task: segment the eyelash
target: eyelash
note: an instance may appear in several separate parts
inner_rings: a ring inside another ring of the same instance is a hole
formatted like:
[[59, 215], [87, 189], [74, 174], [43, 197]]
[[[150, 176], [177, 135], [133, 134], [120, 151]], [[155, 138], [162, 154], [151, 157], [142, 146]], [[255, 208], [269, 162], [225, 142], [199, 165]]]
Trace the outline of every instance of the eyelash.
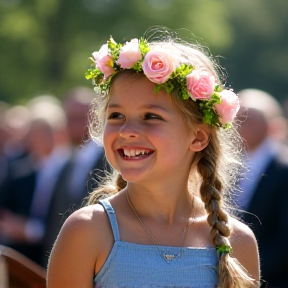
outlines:
[[[146, 113], [143, 118], [143, 120], [147, 120], [154, 119], [163, 120], [163, 118], [156, 114], [152, 113]], [[110, 119], [120, 119], [125, 118], [125, 116], [118, 112], [112, 112], [108, 117], [107, 119], [109, 120]]]
[[162, 120], [162, 116], [161, 118], [159, 115], [152, 113], [146, 113], [144, 116], [144, 120], [151, 119], [157, 119]]
[[112, 112], [108, 117], [108, 119], [117, 119], [120, 117], [118, 116], [122, 116], [125, 117], [120, 113], [116, 112]]

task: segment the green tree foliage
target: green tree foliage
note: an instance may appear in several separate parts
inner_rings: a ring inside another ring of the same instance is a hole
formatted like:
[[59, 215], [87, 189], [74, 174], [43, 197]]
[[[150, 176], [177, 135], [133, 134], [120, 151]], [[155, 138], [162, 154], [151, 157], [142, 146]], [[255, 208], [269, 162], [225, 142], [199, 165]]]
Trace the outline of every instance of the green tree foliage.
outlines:
[[[39, 93], [52, 93], [58, 95], [72, 86], [81, 85], [91, 85], [84, 78], [84, 71], [90, 63], [88, 58], [94, 50], [98, 50], [111, 34], [118, 42], [142, 36], [147, 28], [154, 25], [160, 25], [175, 29], [184, 27], [192, 31], [197, 35], [209, 40], [215, 47], [222, 48], [229, 43], [231, 36], [224, 16], [222, 17], [215, 18], [215, 11], [219, 13], [223, 10], [223, 4], [215, 3], [216, 1], [157, 0], [81, 0], [77, 1], [65, 0], [51, 0], [47, 1], [35, 0], [0, 0], [0, 38], [1, 48], [0, 61], [2, 69], [0, 88], [0, 99], [14, 103], [23, 101]], [[220, 34], [222, 30], [227, 30], [221, 42], [214, 36]], [[208, 24], [214, 17], [215, 19], [213, 26]]]
[[226, 0], [230, 13], [230, 17], [229, 21], [234, 30], [232, 45], [225, 50], [222, 55], [227, 59], [222, 62], [229, 72], [230, 76], [229, 80], [236, 91], [246, 88], [256, 88], [264, 90], [270, 93], [281, 102], [287, 100], [288, 92], [288, 21], [287, 13], [288, 11], [288, 1], [278, 0], [252, 0]]
[[133, 0], [80, 0], [76, 1], [66, 0], [0, 0], [0, 61], [1, 65], [0, 88], [0, 99], [12, 103], [21, 103], [34, 96], [41, 93], [51, 93], [60, 97], [65, 91], [73, 86], [82, 85], [90, 86], [90, 82], [84, 79], [85, 70], [90, 63], [89, 57], [94, 50], [98, 50], [111, 34], [117, 42], [129, 40], [134, 37], [141, 37], [147, 28], [155, 25], [166, 26], [172, 29], [185, 28], [193, 32], [201, 44], [207, 44], [213, 54], [223, 55], [226, 59], [220, 59], [220, 63], [227, 67], [230, 76], [227, 81], [238, 89], [254, 85], [272, 92], [276, 91], [278, 96], [284, 95], [287, 76], [287, 23], [285, 11], [288, 11], [286, 1], [278, 0], [240, 0]]

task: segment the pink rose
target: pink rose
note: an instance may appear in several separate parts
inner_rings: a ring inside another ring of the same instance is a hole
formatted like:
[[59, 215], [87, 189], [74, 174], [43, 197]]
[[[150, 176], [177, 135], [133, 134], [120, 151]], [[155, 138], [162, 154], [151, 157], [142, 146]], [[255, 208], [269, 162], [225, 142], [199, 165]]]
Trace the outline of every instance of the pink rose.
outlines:
[[137, 38], [133, 39], [129, 42], [125, 42], [127, 43], [125, 45], [121, 47], [118, 60], [117, 61], [121, 68], [126, 69], [130, 69], [134, 65], [140, 60], [142, 59], [142, 55], [140, 50], [139, 47], [139, 42]]
[[165, 51], [160, 50], [156, 51], [150, 50], [145, 56], [144, 60], [142, 64], [142, 68], [144, 73], [149, 80], [157, 84], [165, 83], [168, 79], [173, 71], [174, 71], [178, 64], [178, 61]]
[[218, 94], [221, 98], [221, 103], [214, 106], [215, 110], [219, 117], [219, 121], [223, 124], [228, 124], [226, 123], [232, 122], [238, 111], [240, 107], [239, 99], [237, 95], [231, 90], [224, 90], [218, 93]]
[[92, 53], [92, 55], [94, 59], [96, 64], [96, 68], [100, 69], [102, 73], [103, 73], [105, 78], [109, 78], [108, 77], [116, 72], [113, 68], [113, 60], [110, 54], [109, 55], [108, 44], [103, 44], [99, 51], [100, 52], [96, 52]]
[[193, 70], [186, 78], [188, 93], [189, 91], [190, 97], [194, 100], [209, 100], [211, 97], [213, 93], [215, 84], [215, 77], [211, 74], [206, 71], [202, 71], [200, 72], [196, 70]]

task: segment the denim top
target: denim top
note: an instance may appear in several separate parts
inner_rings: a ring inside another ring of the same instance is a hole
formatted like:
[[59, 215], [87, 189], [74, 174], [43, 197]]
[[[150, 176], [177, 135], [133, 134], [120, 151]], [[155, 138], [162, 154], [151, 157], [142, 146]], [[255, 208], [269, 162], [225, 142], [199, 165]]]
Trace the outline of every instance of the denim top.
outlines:
[[[142, 288], [146, 287], [153, 288], [177, 287], [194, 288], [208, 288], [217, 287], [218, 259], [215, 248], [197, 247], [174, 247], [158, 245], [144, 245], [121, 241], [115, 211], [108, 200], [99, 200], [100, 204], [104, 207], [110, 221], [115, 241], [111, 251], [103, 266], [94, 278], [94, 288]], [[166, 253], [166, 258], [162, 256]]]

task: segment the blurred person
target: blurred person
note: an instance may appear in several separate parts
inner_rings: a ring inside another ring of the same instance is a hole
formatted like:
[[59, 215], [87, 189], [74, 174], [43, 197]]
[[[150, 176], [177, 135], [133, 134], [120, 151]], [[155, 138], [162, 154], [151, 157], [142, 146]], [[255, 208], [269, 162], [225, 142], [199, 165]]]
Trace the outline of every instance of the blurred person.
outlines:
[[54, 96], [50, 95], [44, 95], [38, 96], [30, 100], [27, 105], [31, 114], [34, 119], [45, 119], [50, 125], [53, 129], [53, 139], [55, 143], [55, 146], [58, 150], [63, 149], [62, 153], [70, 149], [70, 142], [69, 135], [67, 129], [67, 122], [66, 115], [64, 111], [62, 106], [62, 102]]
[[31, 118], [27, 107], [20, 105], [10, 107], [4, 111], [1, 117], [1, 148], [2, 162], [1, 169], [2, 179], [0, 182], [0, 206], [3, 200], [1, 202], [1, 195], [5, 185], [14, 179], [25, 177], [29, 178], [32, 172], [32, 163], [27, 147], [26, 138], [28, 131], [30, 127]]
[[[23, 175], [19, 177], [11, 177], [6, 183], [1, 192], [1, 198], [0, 202], [2, 207], [0, 214], [0, 234], [2, 238], [2, 243], [17, 250], [38, 263], [43, 264], [44, 253], [43, 252], [43, 239], [46, 225], [45, 223], [49, 205], [59, 173], [68, 160], [69, 152], [64, 141], [58, 141], [58, 134], [65, 133], [65, 115], [61, 107], [60, 103], [57, 103], [56, 98], [48, 95], [39, 96], [30, 101], [27, 106], [31, 117], [30, 127], [26, 137], [26, 147], [29, 154], [30, 166], [25, 168], [30, 171], [29, 175]], [[10, 174], [14, 173], [13, 166]]]
[[6, 103], [2, 101], [0, 101], [0, 188], [1, 190], [1, 185], [6, 177], [7, 176], [8, 162], [8, 161], [7, 157], [4, 152], [4, 148], [9, 138], [9, 133], [5, 124], [5, 113], [8, 109], [9, 107], [8, 103]]
[[72, 154], [69, 161], [63, 170], [55, 189], [49, 210], [49, 215], [45, 239], [45, 251], [49, 254], [65, 219], [73, 210], [79, 208], [82, 204], [84, 200], [97, 186], [100, 179], [103, 175], [103, 171], [107, 169], [103, 148], [89, 138], [87, 121], [89, 108], [95, 96], [94, 91], [86, 87], [75, 87], [66, 92], [64, 96], [63, 105], [67, 120], [67, 127], [72, 147]]
[[239, 117], [242, 122], [239, 131], [244, 140], [246, 155], [245, 157], [248, 169], [240, 183], [240, 187], [242, 191], [237, 200], [240, 208], [248, 212], [244, 214], [244, 221], [249, 224], [254, 232], [259, 245], [261, 267], [263, 278], [269, 283], [269, 287], [288, 287], [288, 250], [287, 246], [288, 240], [288, 230], [286, 229], [288, 221], [288, 169], [287, 148], [284, 144], [287, 133], [286, 122], [280, 105], [273, 96], [263, 91], [255, 89], [246, 89], [239, 92], [241, 106]]
[[[26, 151], [25, 138], [27, 134], [29, 128], [30, 122], [30, 117], [28, 109], [24, 106], [19, 105], [10, 107], [6, 104], [2, 103], [1, 107], [0, 128], [1, 133], [0, 148], [1, 154], [6, 160], [6, 169], [8, 168], [7, 166], [15, 161], [15, 173], [21, 174], [30, 172], [28, 170], [24, 169], [25, 165], [21, 165], [22, 161], [26, 161], [27, 152]], [[2, 182], [4, 179], [4, 174], [2, 174]], [[7, 177], [7, 169], [5, 173]], [[1, 188], [1, 182], [0, 185]]]
[[16, 158], [20, 155], [25, 151], [25, 140], [23, 140], [27, 134], [28, 130], [29, 130], [31, 117], [29, 111], [25, 106], [21, 105], [17, 105], [11, 107], [4, 112], [2, 119], [3, 120], [2, 125], [4, 125], [7, 133], [8, 133], [8, 137], [5, 143], [4, 148], [6, 154], [12, 158]]
[[[0, 219], [4, 207], [20, 214], [26, 215], [28, 209], [30, 204], [30, 199], [32, 196], [31, 192], [34, 184], [34, 169], [33, 162], [29, 154], [26, 141], [28, 132], [30, 125], [30, 116], [27, 107], [17, 105], [19, 106], [13, 106], [4, 112], [1, 123], [2, 129], [6, 136], [6, 140], [2, 144], [2, 159], [5, 159], [5, 177], [2, 173], [3, 178], [0, 187]], [[19, 197], [16, 197], [14, 202], [12, 195], [14, 193], [14, 189], [18, 190], [22, 189], [22, 193], [19, 193]], [[3, 245], [4, 238], [3, 231], [0, 231], [0, 241]], [[21, 195], [25, 195], [23, 199], [21, 199]], [[20, 184], [18, 188], [16, 183]]]

